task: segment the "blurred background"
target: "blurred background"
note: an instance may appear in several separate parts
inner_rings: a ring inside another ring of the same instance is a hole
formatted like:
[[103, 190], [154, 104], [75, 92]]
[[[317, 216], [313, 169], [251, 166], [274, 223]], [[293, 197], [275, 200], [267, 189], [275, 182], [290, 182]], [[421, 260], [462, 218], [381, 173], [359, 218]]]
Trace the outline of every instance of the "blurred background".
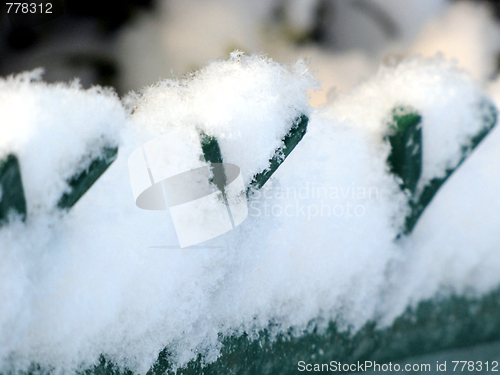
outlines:
[[179, 76], [202, 67], [207, 60], [227, 57], [231, 51], [238, 49], [248, 54], [263, 53], [280, 62], [294, 62], [300, 57], [307, 58], [323, 89], [312, 94], [311, 105], [320, 106], [333, 99], [338, 92], [346, 91], [375, 73], [381, 64], [394, 64], [402, 58], [416, 54], [431, 56], [440, 51], [447, 58], [454, 58], [481, 83], [487, 83], [495, 77], [499, 69], [500, 41], [500, 1], [400, 0], [119, 0], [98, 1], [50, 0], [50, 13], [46, 13], [49, 2], [34, 1], [38, 7], [36, 13], [17, 11], [6, 3], [0, 4], [0, 75], [4, 76], [40, 67], [45, 68], [45, 81], [68, 81], [77, 76], [85, 88], [95, 84], [115, 87], [120, 95], [154, 83], [160, 79]]

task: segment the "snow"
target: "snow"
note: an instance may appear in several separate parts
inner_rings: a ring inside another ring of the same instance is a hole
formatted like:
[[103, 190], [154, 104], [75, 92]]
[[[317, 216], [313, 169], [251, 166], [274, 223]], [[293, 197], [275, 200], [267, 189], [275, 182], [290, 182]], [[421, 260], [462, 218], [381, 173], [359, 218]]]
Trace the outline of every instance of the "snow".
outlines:
[[[220, 336], [246, 331], [252, 335], [275, 321], [278, 329], [305, 329], [313, 318], [325, 322], [334, 318], [341, 328], [359, 328], [371, 318], [388, 325], [408, 306], [443, 291], [485, 293], [500, 285], [498, 248], [499, 238], [499, 128], [495, 128], [440, 189], [410, 236], [396, 241], [407, 213], [407, 198], [386, 163], [391, 148], [385, 138], [392, 109], [406, 105], [422, 115], [423, 147], [423, 171], [419, 187], [459, 163], [462, 146], [482, 128], [480, 104], [484, 99], [500, 105], [500, 79], [485, 85], [493, 69], [491, 59], [497, 49], [482, 28], [493, 26], [489, 13], [480, 8], [468, 22], [463, 16], [469, 5], [435, 3], [422, 12], [403, 34], [410, 41], [427, 21], [438, 28], [464, 31], [472, 23], [482, 30], [472, 33], [459, 54], [434, 55], [437, 50], [426, 31], [402, 54], [423, 51], [432, 58], [392, 56], [377, 70], [367, 51], [332, 52], [313, 47], [285, 46], [279, 53], [291, 60], [300, 51], [311, 51], [311, 67], [302, 59], [285, 66], [265, 56], [232, 52], [227, 59], [218, 59], [229, 42], [218, 33], [222, 40], [212, 51], [199, 50], [201, 56], [177, 54], [179, 46], [156, 48], [168, 38], [162, 34], [143, 44], [153, 32], [170, 28], [168, 39], [187, 26], [182, 20], [162, 25], [163, 12], [154, 23], [143, 21], [145, 30], [128, 30], [127, 84], [135, 89], [157, 81], [168, 66], [180, 69], [172, 76], [120, 99], [106, 88], [81, 89], [77, 83], [51, 85], [41, 82], [41, 70], [0, 80], [0, 157], [14, 152], [19, 157], [28, 207], [27, 223], [13, 220], [0, 231], [0, 372], [26, 369], [31, 362], [68, 372], [96, 364], [101, 353], [121, 366], [144, 374], [166, 346], [179, 367], [203, 352], [209, 362], [219, 355]], [[170, 211], [150, 211], [137, 208], [129, 176], [129, 156], [144, 147], [151, 170], [168, 170], [168, 175], [154, 175], [155, 180], [206, 165], [198, 139], [201, 131], [218, 139], [224, 162], [239, 166], [247, 186], [254, 174], [263, 170], [295, 118], [304, 113], [310, 118], [307, 134], [263, 188], [249, 196], [247, 219], [221, 237], [181, 250]], [[105, 144], [119, 145], [118, 159], [70, 211], [64, 214], [54, 208], [67, 186], [67, 179], [86, 166]], [[292, 9], [305, 14], [287, 15], [296, 27], [307, 28], [315, 2], [294, 2]], [[325, 76], [326, 92], [334, 85], [339, 89], [317, 98], [324, 108], [312, 109], [309, 95], [317, 86], [314, 70]], [[248, 19], [266, 19], [274, 2], [260, 1]], [[185, 21], [210, 20], [179, 3], [170, 8], [174, 14], [188, 12]], [[149, 52], [160, 50], [155, 60], [144, 59], [132, 44]], [[198, 71], [175, 79], [192, 62], [204, 66]], [[241, 4], [225, 9], [227, 20], [235, 21], [231, 14], [241, 12]], [[461, 58], [483, 47], [481, 61]], [[167, 145], [161, 154], [151, 154], [155, 141]], [[257, 48], [265, 45], [256, 32], [249, 37]], [[384, 38], [379, 39], [382, 53], [392, 50]], [[170, 62], [160, 61], [167, 50]], [[235, 22], [234, 28], [251, 26]], [[405, 16], [404, 9], [392, 17]], [[410, 10], [417, 2], [408, 2]]]
[[[211, 62], [198, 72], [183, 80], [166, 80], [144, 90], [138, 95], [131, 95], [128, 100], [129, 104], [134, 110], [131, 126], [149, 137], [154, 137], [179, 128], [190, 128], [192, 133], [202, 132], [218, 140], [224, 162], [237, 164], [241, 168], [245, 183], [249, 183], [254, 175], [267, 168], [269, 160], [280, 145], [283, 137], [287, 134], [296, 118], [303, 114], [309, 114], [308, 99], [306, 91], [315, 87], [314, 79], [305, 62], [300, 60], [292, 66], [286, 67], [262, 56], [253, 56], [247, 57], [238, 52], [233, 52], [227, 62]], [[201, 165], [191, 164], [183, 151], [180, 149], [172, 154], [176, 168], [187, 170]], [[191, 158], [199, 161], [199, 153], [193, 152]], [[192, 140], [182, 143], [182, 147], [192, 144]]]
[[42, 69], [0, 80], [0, 131], [2, 135], [0, 139], [0, 160], [10, 153], [16, 154], [20, 163], [25, 193], [28, 204], [27, 210], [30, 216], [53, 210], [60, 198], [68, 189], [67, 180], [87, 167], [92, 159], [99, 155], [104, 146], [117, 146], [120, 142], [120, 132], [127, 120], [125, 111], [118, 97], [111, 90], [97, 87], [87, 90], [80, 89], [78, 81], [67, 84], [48, 85], [41, 81]]
[[473, 81], [467, 73], [457, 68], [455, 64], [438, 57], [428, 59], [414, 58], [403, 61], [395, 67], [382, 66], [376, 76], [355, 88], [351, 94], [339, 96], [326, 111], [329, 116], [345, 119], [355, 126], [369, 129], [377, 143], [388, 134], [387, 124], [394, 108], [406, 107], [419, 113], [422, 117], [423, 138], [422, 142], [423, 154], [422, 174], [417, 189], [422, 189], [432, 178], [445, 176], [447, 168], [455, 168], [462, 156], [462, 146], [469, 144], [469, 140], [481, 131], [484, 125], [483, 118], [485, 111], [481, 106], [481, 101], [492, 102], [486, 96], [479, 85]]

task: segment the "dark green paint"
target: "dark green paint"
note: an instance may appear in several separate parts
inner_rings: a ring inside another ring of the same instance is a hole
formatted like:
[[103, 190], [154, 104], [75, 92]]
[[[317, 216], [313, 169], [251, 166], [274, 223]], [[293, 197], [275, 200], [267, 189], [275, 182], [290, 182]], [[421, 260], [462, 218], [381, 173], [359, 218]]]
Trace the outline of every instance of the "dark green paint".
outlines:
[[85, 193], [105, 171], [115, 159], [119, 148], [113, 147], [104, 147], [101, 155], [92, 161], [88, 168], [73, 176], [68, 182], [71, 189], [70, 191], [62, 196], [58, 203], [58, 207], [62, 209], [68, 209], [72, 207]]
[[265, 170], [255, 175], [251, 181], [249, 189], [260, 189], [269, 179], [302, 139], [306, 133], [308, 122], [308, 117], [302, 114], [301, 116], [295, 119], [290, 130], [282, 140], [282, 144], [275, 152], [273, 156], [269, 161], [269, 167]]
[[[247, 191], [247, 195], [253, 187], [253, 189], [260, 189], [269, 179], [302, 139], [306, 132], [308, 121], [308, 116], [302, 115], [294, 120], [291, 128], [282, 141], [282, 145], [276, 149], [273, 156], [269, 161], [269, 167], [254, 176]], [[220, 191], [224, 192], [224, 187], [226, 182], [226, 178], [222, 164], [223, 160], [218, 141], [213, 137], [200, 132], [200, 139], [204, 158], [211, 166], [213, 177], [211, 182], [215, 184]]]
[[[250, 339], [248, 333], [220, 338], [222, 342], [221, 354], [215, 362], [206, 365], [202, 354], [175, 372], [172, 369], [170, 352], [167, 347], [161, 351], [156, 362], [146, 375], [182, 374], [187, 375], [224, 375], [228, 374], [277, 375], [301, 374], [296, 368], [299, 361], [310, 363], [328, 363], [332, 361], [347, 363], [370, 360], [380, 364], [399, 361], [416, 356], [460, 348], [472, 348], [477, 345], [500, 340], [500, 288], [478, 298], [453, 295], [422, 301], [414, 308], [409, 308], [388, 327], [381, 328], [373, 321], [367, 323], [355, 333], [352, 329], [340, 330], [334, 321], [330, 321], [325, 330], [318, 329], [315, 321], [310, 322], [310, 330], [294, 335], [291, 330], [279, 334], [272, 340], [270, 331], [274, 329], [272, 324], [266, 329], [259, 331], [257, 339]], [[97, 365], [91, 368], [79, 371], [78, 375], [135, 375], [131, 370], [120, 369], [102, 355]], [[43, 369], [34, 363], [27, 374], [32, 375], [50, 374], [50, 370]], [[454, 358], [458, 360], [468, 360], [471, 358]]]
[[218, 190], [224, 195], [227, 178], [226, 177], [223, 165], [223, 161], [220, 148], [218, 142], [214, 137], [201, 133], [200, 137], [202, 149], [204, 156], [206, 162], [210, 164], [211, 171], [212, 173], [212, 177], [210, 182], [217, 186]]
[[388, 138], [391, 148], [391, 153], [388, 158], [388, 164], [392, 172], [401, 179], [401, 188], [409, 193], [409, 200], [410, 212], [405, 220], [404, 234], [410, 234], [422, 213], [432, 200], [440, 188], [455, 170], [465, 161], [468, 156], [479, 144], [495, 125], [497, 121], [497, 111], [494, 105], [485, 98], [478, 105], [483, 125], [479, 132], [461, 147], [461, 158], [455, 167], [447, 169], [444, 176], [432, 179], [422, 190], [420, 194], [416, 194], [416, 187], [420, 178], [422, 167], [422, 158], [425, 151], [422, 146], [422, 133], [421, 124], [422, 118], [418, 112], [410, 108], [399, 107], [393, 110], [390, 126], [390, 134]]
[[389, 155], [388, 162], [392, 172], [401, 178], [402, 183], [400, 188], [409, 190], [412, 195], [415, 193], [415, 189], [420, 178], [422, 169], [422, 139], [421, 116], [414, 111], [409, 112], [401, 108], [393, 110], [393, 124], [391, 125], [393, 134], [388, 137], [391, 147], [391, 154]]
[[27, 210], [19, 162], [17, 158], [14, 154], [10, 154], [0, 161], [0, 227], [7, 222], [9, 213], [14, 212], [20, 216], [25, 221]]

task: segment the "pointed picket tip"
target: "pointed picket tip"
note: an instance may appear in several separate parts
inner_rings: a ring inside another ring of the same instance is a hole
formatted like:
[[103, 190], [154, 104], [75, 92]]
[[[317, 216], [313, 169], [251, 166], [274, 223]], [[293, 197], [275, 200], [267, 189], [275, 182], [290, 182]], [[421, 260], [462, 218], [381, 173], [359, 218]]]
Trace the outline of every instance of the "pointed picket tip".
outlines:
[[23, 221], [26, 219], [26, 203], [22, 181], [20, 167], [17, 157], [13, 154], [9, 154], [4, 159], [0, 160], [0, 227], [8, 221], [9, 216], [12, 212], [20, 216]]
[[[263, 171], [254, 176], [247, 190], [247, 196], [252, 189], [261, 189], [264, 185], [297, 145], [301, 141], [307, 130], [308, 117], [302, 114], [294, 120], [289, 131], [282, 140], [281, 146], [276, 149], [273, 156], [269, 161], [268, 167]], [[223, 187], [225, 186], [226, 177], [222, 166], [223, 160], [220, 148], [216, 138], [200, 132], [200, 141], [205, 161], [209, 162], [212, 166], [212, 172], [213, 176], [211, 182], [218, 186], [220, 191], [224, 191]]]
[[392, 113], [391, 134], [388, 139], [392, 149], [387, 161], [392, 173], [398, 176], [401, 181], [400, 188], [410, 195], [409, 203], [410, 212], [406, 218], [403, 232], [398, 237], [410, 234], [417, 223], [422, 213], [432, 200], [440, 188], [452, 174], [467, 158], [497, 123], [497, 109], [488, 99], [483, 98], [479, 104], [483, 123], [481, 129], [461, 147], [461, 157], [456, 165], [452, 168], [447, 169], [444, 176], [430, 180], [419, 193], [415, 190], [421, 176], [423, 152], [422, 141], [421, 115], [412, 108], [396, 107]]
[[399, 107], [393, 110], [391, 129], [391, 134], [388, 138], [392, 150], [389, 156], [388, 161], [391, 171], [401, 179], [401, 189], [409, 191], [413, 196], [422, 171], [422, 141], [421, 116], [414, 110]]
[[276, 149], [273, 156], [269, 161], [269, 167], [254, 176], [247, 191], [247, 195], [250, 193], [251, 189], [261, 189], [273, 174], [284, 161], [302, 139], [306, 132], [309, 119], [306, 115], [303, 114], [294, 120], [290, 130], [282, 140], [282, 145]]
[[215, 137], [209, 136], [204, 133], [200, 133], [200, 138], [202, 149], [204, 156], [206, 162], [210, 164], [211, 174], [210, 183], [216, 185], [219, 191], [224, 195], [226, 184], [227, 178], [224, 169], [223, 165], [223, 161], [219, 144]]
[[104, 147], [100, 156], [92, 161], [89, 167], [83, 171], [73, 176], [68, 182], [71, 189], [69, 192], [64, 194], [58, 202], [58, 207], [61, 209], [70, 209], [87, 191], [106, 170], [116, 158], [118, 150], [118, 147]]

